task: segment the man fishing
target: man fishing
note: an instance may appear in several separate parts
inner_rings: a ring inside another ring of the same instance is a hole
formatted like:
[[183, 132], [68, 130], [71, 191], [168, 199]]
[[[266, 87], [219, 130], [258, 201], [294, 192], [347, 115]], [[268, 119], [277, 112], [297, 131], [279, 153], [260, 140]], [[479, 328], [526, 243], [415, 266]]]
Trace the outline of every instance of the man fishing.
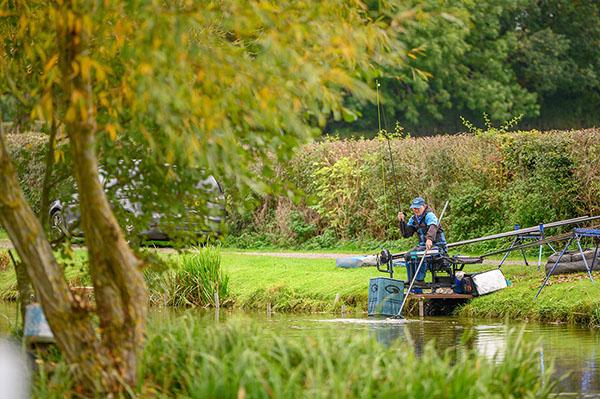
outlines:
[[[418, 263], [411, 260], [411, 252], [415, 251], [432, 250], [437, 250], [441, 254], [446, 254], [447, 250], [445, 236], [441, 225], [438, 226], [438, 219], [434, 212], [426, 203], [422, 197], [415, 197], [410, 206], [413, 212], [413, 217], [412, 215], [406, 223], [404, 214], [401, 210], [398, 214], [398, 219], [400, 223], [400, 229], [403, 237], [407, 238], [417, 233], [419, 238], [419, 242], [418, 246], [409, 251], [405, 257], [407, 268], [408, 280], [411, 281], [416, 271]], [[426, 261], [416, 277], [416, 282], [423, 282], [425, 278], [426, 270], [431, 265]], [[418, 293], [421, 289], [415, 289]]]

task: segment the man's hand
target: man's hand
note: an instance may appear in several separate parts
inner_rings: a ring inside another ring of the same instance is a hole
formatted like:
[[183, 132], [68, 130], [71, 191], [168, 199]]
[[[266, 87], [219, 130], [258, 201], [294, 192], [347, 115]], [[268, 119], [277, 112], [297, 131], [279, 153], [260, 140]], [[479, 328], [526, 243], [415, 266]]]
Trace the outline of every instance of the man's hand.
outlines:
[[405, 220], [405, 216], [403, 212], [401, 211], [400, 211], [397, 216], [399, 221], [404, 222]]
[[430, 250], [432, 248], [433, 244], [432, 240], [431, 239], [427, 239], [426, 242], [426, 246], [425, 244], [426, 250]]

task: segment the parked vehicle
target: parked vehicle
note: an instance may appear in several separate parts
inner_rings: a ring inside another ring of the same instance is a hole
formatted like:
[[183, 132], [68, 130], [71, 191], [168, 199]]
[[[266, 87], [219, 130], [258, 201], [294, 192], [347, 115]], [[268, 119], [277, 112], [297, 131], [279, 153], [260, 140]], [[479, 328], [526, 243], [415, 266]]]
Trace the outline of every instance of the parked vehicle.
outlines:
[[[136, 235], [145, 240], [161, 241], [173, 239], [170, 235], [193, 237], [197, 239], [220, 236], [223, 231], [223, 225], [225, 218], [224, 193], [218, 181], [211, 175], [200, 181], [193, 188], [197, 192], [187, 196], [190, 200], [184, 207], [183, 212], [175, 212], [171, 214], [162, 213], [155, 210], [149, 210], [150, 215], [146, 214], [140, 201], [136, 200], [136, 189], [143, 181], [143, 177], [139, 174], [139, 160], [130, 173], [133, 180], [120, 187], [116, 178], [109, 177], [104, 170], [100, 169], [100, 180], [106, 192], [112, 192], [113, 203], [121, 209], [114, 210], [125, 214], [125, 229], [127, 234]], [[52, 241], [59, 241], [67, 237], [79, 237], [84, 236], [80, 227], [79, 199], [76, 192], [67, 202], [57, 199], [51, 203], [49, 211]], [[148, 219], [147, 226], [140, 231], [136, 232], [134, 220]], [[198, 211], [200, 206], [205, 207], [205, 212]]]

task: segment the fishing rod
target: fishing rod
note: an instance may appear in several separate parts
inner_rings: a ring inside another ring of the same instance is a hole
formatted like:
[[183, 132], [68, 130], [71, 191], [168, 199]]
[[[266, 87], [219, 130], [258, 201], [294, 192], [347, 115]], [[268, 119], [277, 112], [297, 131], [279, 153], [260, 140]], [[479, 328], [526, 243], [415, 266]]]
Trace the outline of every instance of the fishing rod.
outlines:
[[380, 83], [376, 79], [376, 94], [377, 102], [378, 120], [379, 134], [383, 134], [386, 140], [389, 154], [392, 171], [393, 180], [395, 189], [395, 193], [396, 203], [398, 211], [401, 209], [399, 190], [395, 168], [394, 160], [389, 137], [386, 126], [385, 125], [386, 130], [382, 130], [381, 125], [381, 119], [383, 115], [384, 123], [386, 125], [385, 120], [385, 115], [381, 110], [381, 106], [379, 92]]
[[572, 234], [571, 232], [559, 235], [546, 238], [542, 240], [537, 240], [532, 242], [511, 247], [500, 250], [493, 251], [479, 256], [481, 259], [492, 256], [514, 251], [517, 250], [526, 249], [554, 242], [567, 240]]
[[[540, 226], [535, 226], [533, 227], [525, 228], [497, 234], [466, 240], [448, 244], [448, 248], [460, 246], [489, 240], [508, 237], [512, 236], [532, 233], [536, 233], [540, 231]], [[595, 220], [600, 218], [600, 216], [583, 216], [580, 217], [564, 220], [543, 224], [542, 223], [543, 229], [558, 227], [570, 224], [576, 224]]]
[[[571, 232], [569, 232], [554, 236], [528, 243], [501, 250], [490, 252], [479, 256], [479, 258], [483, 258], [500, 254], [517, 250], [529, 248], [553, 242], [561, 241], [565, 241], [569, 239], [574, 234]], [[588, 228], [592, 229], [596, 229], [600, 228], [600, 225], [596, 225]]]
[[[401, 313], [406, 302], [407, 298], [410, 293], [412, 288], [421, 268], [429, 250], [426, 246], [425, 252], [422, 257], [410, 283], [408, 288], [407, 293], [404, 297], [397, 315], [393, 317], [397, 319], [402, 317]], [[441, 221], [444, 215], [448, 205], [449, 201], [446, 201], [438, 222], [436, 226], [438, 229], [441, 224]], [[408, 271], [408, 264], [407, 269]]]

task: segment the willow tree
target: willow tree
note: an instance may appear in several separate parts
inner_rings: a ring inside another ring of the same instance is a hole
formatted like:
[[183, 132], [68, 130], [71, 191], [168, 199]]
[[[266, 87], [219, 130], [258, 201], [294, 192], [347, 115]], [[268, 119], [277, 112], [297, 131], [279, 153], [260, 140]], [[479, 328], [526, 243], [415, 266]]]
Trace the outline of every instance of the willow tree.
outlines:
[[[59, 0], [55, 2], [4, 0], [0, 14], [14, 30], [3, 38], [4, 51], [0, 65], [3, 82], [27, 81], [34, 74], [40, 83], [26, 95], [35, 100], [30, 110], [33, 117], [49, 121], [54, 114], [69, 144], [79, 194], [82, 226], [89, 255], [89, 270], [95, 293], [95, 307], [80, 305], [69, 290], [61, 268], [53, 254], [41, 225], [24, 198], [4, 144], [0, 140], [0, 219], [24, 264], [63, 354], [80, 380], [97, 391], [118, 391], [136, 383], [136, 361], [143, 339], [148, 299], [142, 273], [143, 262], [131, 250], [108, 202], [98, 175], [98, 142], [114, 144], [102, 147], [103, 158], [130, 160], [129, 148], [135, 148], [155, 164], [181, 165], [168, 173], [182, 173], [189, 166], [223, 176], [237, 186], [238, 192], [267, 192], [283, 185], [272, 181], [274, 164], [290, 157], [295, 147], [315, 136], [328, 117], [352, 117], [353, 111], [344, 107], [342, 98], [349, 93], [364, 101], [374, 98], [367, 81], [378, 73], [381, 66], [402, 62], [403, 49], [397, 39], [401, 21], [391, 1], [386, 8], [389, 16], [371, 21], [368, 7], [356, 0], [336, 0], [325, 2], [267, 1], [207, 1], [199, 2]], [[8, 91], [20, 85], [10, 84], [3, 90]]]

